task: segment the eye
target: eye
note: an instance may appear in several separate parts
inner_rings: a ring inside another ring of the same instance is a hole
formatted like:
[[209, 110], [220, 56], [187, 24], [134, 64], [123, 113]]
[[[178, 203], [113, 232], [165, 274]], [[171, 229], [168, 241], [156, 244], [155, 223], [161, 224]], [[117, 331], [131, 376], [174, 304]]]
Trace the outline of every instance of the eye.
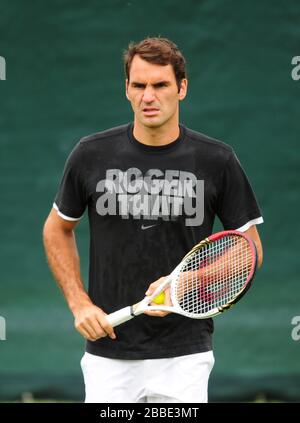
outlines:
[[138, 89], [144, 89], [145, 87], [145, 85], [140, 83], [132, 83], [132, 87]]
[[158, 83], [154, 85], [156, 89], [157, 88], [160, 88], [167, 87], [168, 84], [165, 82], [161, 82], [159, 83]]

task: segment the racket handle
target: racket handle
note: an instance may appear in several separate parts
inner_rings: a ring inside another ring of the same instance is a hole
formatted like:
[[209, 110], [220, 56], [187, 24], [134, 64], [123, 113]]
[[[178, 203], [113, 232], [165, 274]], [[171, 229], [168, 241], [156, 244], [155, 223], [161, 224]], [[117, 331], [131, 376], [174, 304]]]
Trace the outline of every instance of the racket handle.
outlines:
[[132, 308], [131, 306], [127, 306], [117, 311], [105, 316], [108, 322], [114, 327], [119, 325], [133, 318], [134, 316], [132, 313]]

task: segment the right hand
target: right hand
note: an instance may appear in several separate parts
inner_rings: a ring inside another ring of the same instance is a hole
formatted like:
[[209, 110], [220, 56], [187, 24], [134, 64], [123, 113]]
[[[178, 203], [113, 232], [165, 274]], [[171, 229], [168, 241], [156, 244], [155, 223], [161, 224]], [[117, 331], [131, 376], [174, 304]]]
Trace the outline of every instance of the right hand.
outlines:
[[73, 312], [74, 316], [74, 325], [77, 331], [85, 338], [90, 341], [95, 341], [100, 338], [108, 336], [112, 339], [116, 339], [113, 327], [109, 324], [105, 317], [106, 313], [101, 309], [95, 305], [91, 301], [82, 305], [81, 305]]

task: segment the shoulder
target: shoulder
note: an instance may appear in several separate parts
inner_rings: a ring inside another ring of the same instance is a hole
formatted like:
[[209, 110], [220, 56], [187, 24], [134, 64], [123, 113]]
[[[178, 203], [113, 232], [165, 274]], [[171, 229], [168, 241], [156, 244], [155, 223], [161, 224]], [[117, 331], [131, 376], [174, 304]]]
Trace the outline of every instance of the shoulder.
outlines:
[[233, 148], [229, 145], [224, 142], [199, 132], [197, 132], [186, 127], [186, 134], [187, 144], [189, 145], [192, 152], [200, 163], [204, 162], [210, 167], [220, 171], [225, 167], [230, 160], [235, 154]]
[[[118, 149], [119, 143], [114, 141], [120, 140], [121, 143], [124, 138], [124, 135], [128, 129], [129, 123], [124, 125], [112, 128], [85, 136], [78, 140], [71, 152], [68, 159], [70, 163], [74, 164], [81, 167], [91, 162], [94, 158], [99, 157], [99, 155], [107, 154], [108, 151], [113, 151], [116, 149]], [[107, 148], [109, 142], [110, 148]]]
[[187, 137], [197, 146], [211, 150], [220, 151], [224, 153], [225, 154], [231, 154], [233, 151], [232, 147], [224, 142], [217, 139], [211, 137], [207, 135], [193, 130], [189, 128], [185, 128]]
[[119, 126], [104, 130], [104, 131], [99, 132], [88, 135], [80, 139], [79, 143], [81, 146], [85, 146], [91, 143], [99, 142], [112, 139], [121, 136], [125, 133], [126, 133], [128, 128], [129, 124], [125, 124]]

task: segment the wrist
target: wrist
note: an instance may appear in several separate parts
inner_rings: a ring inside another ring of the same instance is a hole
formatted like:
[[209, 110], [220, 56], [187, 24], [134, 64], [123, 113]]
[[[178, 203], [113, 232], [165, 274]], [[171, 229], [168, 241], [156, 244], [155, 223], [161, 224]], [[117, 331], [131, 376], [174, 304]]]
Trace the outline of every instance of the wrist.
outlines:
[[89, 305], [93, 304], [86, 292], [83, 293], [75, 299], [69, 300], [68, 304], [70, 309], [73, 314], [75, 314], [82, 308]]

